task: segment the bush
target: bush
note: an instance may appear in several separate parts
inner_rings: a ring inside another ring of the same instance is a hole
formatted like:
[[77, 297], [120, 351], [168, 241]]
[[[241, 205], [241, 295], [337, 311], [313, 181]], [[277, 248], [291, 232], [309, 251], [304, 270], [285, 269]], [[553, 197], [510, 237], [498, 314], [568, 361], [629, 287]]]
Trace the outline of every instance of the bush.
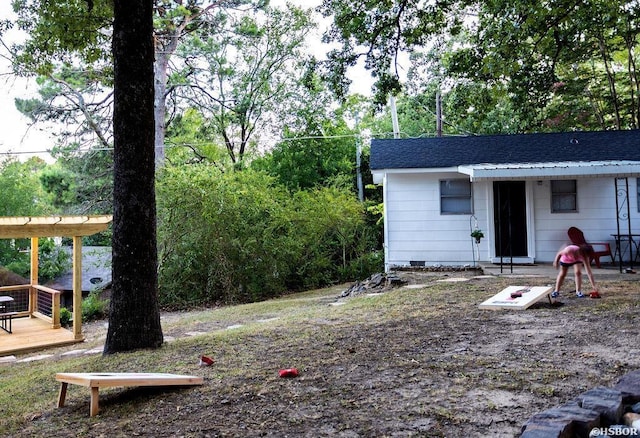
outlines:
[[363, 254], [357, 258], [350, 261], [348, 265], [340, 271], [340, 281], [344, 282], [348, 281], [361, 280], [368, 278], [375, 273], [384, 272], [384, 256], [383, 251], [373, 251]]
[[107, 316], [108, 308], [108, 300], [101, 299], [99, 291], [91, 291], [87, 297], [83, 299], [82, 304], [82, 318], [83, 322], [102, 319]]
[[63, 326], [68, 326], [72, 324], [72, 312], [67, 309], [66, 307], [62, 307], [60, 310], [60, 324]]
[[158, 183], [159, 300], [163, 307], [185, 307], [193, 305], [255, 301], [279, 295], [287, 290], [297, 290], [321, 286], [339, 281], [350, 272], [363, 271], [356, 267], [350, 268], [351, 262], [374, 249], [376, 240], [368, 237], [364, 207], [348, 189], [324, 188], [291, 193], [273, 178], [261, 172], [250, 170], [222, 173], [212, 166], [195, 166], [164, 169]]

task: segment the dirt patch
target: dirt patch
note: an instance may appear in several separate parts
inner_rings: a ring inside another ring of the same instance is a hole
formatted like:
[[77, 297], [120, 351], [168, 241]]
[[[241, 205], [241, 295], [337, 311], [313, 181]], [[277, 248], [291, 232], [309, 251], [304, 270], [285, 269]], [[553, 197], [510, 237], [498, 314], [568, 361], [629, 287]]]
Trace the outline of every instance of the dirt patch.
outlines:
[[[564, 306], [553, 307], [543, 301], [527, 310], [480, 311], [477, 305], [510, 284], [535, 286], [551, 284], [550, 278], [509, 279], [457, 273], [402, 273], [408, 284], [380, 294], [341, 298], [338, 290], [311, 298], [318, 306], [297, 317], [280, 317], [277, 310], [267, 310], [251, 319], [239, 313], [236, 320], [201, 320], [188, 313], [163, 314], [166, 337], [190, 340], [170, 343], [163, 351], [166, 371], [173, 367], [205, 376], [205, 385], [194, 389], [161, 391], [143, 390], [114, 391], [101, 397], [101, 415], [90, 419], [88, 415], [88, 394], [71, 395], [65, 409], [45, 411], [13, 436], [105, 436], [220, 437], [224, 436], [321, 437], [419, 436], [440, 437], [516, 437], [529, 416], [565, 402], [596, 385], [612, 386], [620, 376], [640, 367], [637, 317], [640, 286], [637, 281], [600, 281], [602, 300], [563, 295]], [[86, 326], [89, 338], [98, 339], [106, 330], [103, 323], [93, 323]], [[293, 366], [300, 370], [299, 378], [279, 379], [277, 369]], [[199, 368], [195, 359], [200, 353], [208, 353], [216, 359], [214, 366]], [[225, 336], [231, 323], [244, 327], [238, 336]]]

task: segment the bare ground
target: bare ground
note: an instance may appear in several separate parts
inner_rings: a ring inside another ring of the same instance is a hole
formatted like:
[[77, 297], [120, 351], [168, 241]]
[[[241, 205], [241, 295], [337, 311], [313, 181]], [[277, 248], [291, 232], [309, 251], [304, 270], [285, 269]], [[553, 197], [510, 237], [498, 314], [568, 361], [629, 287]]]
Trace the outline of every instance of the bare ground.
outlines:
[[[101, 369], [99, 357], [92, 366], [97, 371], [154, 371], [192, 373], [206, 377], [204, 386], [187, 389], [160, 390], [138, 389], [101, 392], [101, 415], [88, 419], [88, 390], [70, 386], [67, 406], [28, 414], [28, 421], [11, 436], [38, 436], [273, 437], [516, 437], [529, 416], [564, 402], [597, 385], [611, 386], [625, 373], [640, 368], [637, 315], [640, 285], [636, 279], [600, 281], [602, 300], [563, 295], [564, 306], [554, 307], [544, 302], [524, 311], [490, 311], [478, 309], [478, 304], [510, 284], [548, 285], [550, 278], [509, 279], [494, 277], [469, 278], [465, 281], [442, 282], [471, 274], [402, 274], [412, 286], [383, 291], [378, 295], [338, 299], [340, 288], [292, 299], [307, 300], [312, 307], [297, 315], [267, 308], [250, 317], [240, 311], [236, 321], [195, 318], [187, 312], [163, 315], [165, 337], [178, 339], [162, 349], [160, 358], [152, 355], [153, 369], [147, 369], [142, 361], [123, 358], [114, 369]], [[104, 323], [94, 323], [85, 328], [90, 338], [98, 339], [104, 335]], [[296, 366], [300, 372], [299, 378], [279, 379], [277, 369]], [[198, 367], [195, 359], [203, 352], [217, 360], [212, 367]], [[234, 322], [245, 326], [235, 330], [225, 329]]]

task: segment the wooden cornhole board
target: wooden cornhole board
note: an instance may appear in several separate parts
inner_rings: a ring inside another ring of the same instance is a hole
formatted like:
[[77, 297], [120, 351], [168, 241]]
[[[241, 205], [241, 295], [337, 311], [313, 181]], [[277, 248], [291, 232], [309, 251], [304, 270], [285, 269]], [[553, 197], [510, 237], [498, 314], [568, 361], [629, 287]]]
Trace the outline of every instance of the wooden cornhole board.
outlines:
[[184, 386], [199, 385], [203, 384], [203, 377], [158, 373], [57, 373], [55, 377], [57, 381], [61, 382], [61, 385], [57, 407], [63, 407], [65, 402], [67, 387], [68, 384], [75, 384], [91, 388], [90, 416], [95, 416], [98, 412], [99, 407], [98, 403], [99, 393], [99, 388], [112, 387], [167, 386]]
[[[479, 305], [479, 309], [517, 309], [519, 310], [526, 309], [532, 305], [548, 296], [552, 288], [545, 286], [536, 286], [532, 287], [526, 286], [509, 286]], [[511, 294], [515, 292], [522, 292], [522, 297], [511, 298]]]

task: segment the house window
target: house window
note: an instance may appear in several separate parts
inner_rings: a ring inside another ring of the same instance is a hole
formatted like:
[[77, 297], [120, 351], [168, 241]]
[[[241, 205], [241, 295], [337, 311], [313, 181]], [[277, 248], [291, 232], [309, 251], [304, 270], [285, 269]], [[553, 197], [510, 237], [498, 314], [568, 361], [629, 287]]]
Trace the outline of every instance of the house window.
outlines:
[[440, 196], [441, 214], [472, 214], [472, 205], [471, 182], [466, 179], [454, 179], [450, 180], [440, 180]]
[[577, 184], [576, 180], [553, 180], [551, 183], [551, 213], [558, 213], [577, 212]]

